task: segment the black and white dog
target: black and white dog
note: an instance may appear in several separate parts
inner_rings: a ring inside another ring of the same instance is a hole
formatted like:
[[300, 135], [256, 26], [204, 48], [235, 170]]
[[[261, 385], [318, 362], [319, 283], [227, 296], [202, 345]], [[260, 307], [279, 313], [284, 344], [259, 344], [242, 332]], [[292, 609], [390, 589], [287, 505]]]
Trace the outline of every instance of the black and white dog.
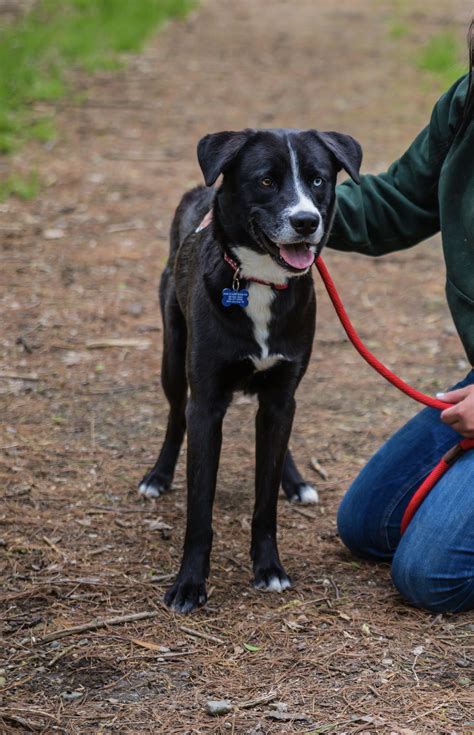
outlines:
[[[212, 536], [212, 510], [221, 444], [223, 418], [235, 391], [257, 394], [255, 502], [251, 546], [255, 587], [280, 592], [292, 584], [279, 559], [276, 538], [277, 500], [280, 484], [289, 500], [316, 502], [317, 492], [304, 482], [287, 447], [295, 410], [295, 391], [308, 366], [315, 328], [315, 296], [310, 269], [329, 234], [334, 211], [336, 175], [343, 167], [356, 182], [363, 153], [357, 141], [340, 133], [282, 129], [260, 130], [207, 134], [198, 144], [198, 159], [208, 188], [223, 173], [222, 185], [217, 189], [198, 187], [184, 195], [173, 219], [169, 259], [160, 282], [160, 301], [164, 325], [162, 384], [170, 406], [166, 436], [157, 462], [140, 483], [140, 494], [155, 497], [170, 487], [186, 426], [188, 433], [187, 468], [187, 524], [181, 569], [164, 599], [169, 606], [181, 612], [189, 612], [206, 601], [205, 579], [208, 575]], [[198, 227], [208, 211], [212, 209], [212, 225]]]

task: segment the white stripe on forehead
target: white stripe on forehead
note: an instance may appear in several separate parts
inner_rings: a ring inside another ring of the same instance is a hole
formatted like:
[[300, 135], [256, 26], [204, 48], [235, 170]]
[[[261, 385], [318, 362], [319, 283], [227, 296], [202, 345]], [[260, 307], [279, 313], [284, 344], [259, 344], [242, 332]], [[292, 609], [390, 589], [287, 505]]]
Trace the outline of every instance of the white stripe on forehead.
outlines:
[[290, 161], [294, 184], [296, 201], [287, 211], [289, 217], [298, 212], [307, 212], [319, 214], [319, 211], [312, 200], [304, 193], [303, 184], [300, 175], [299, 166], [296, 152], [288, 137], [287, 142], [290, 155]]

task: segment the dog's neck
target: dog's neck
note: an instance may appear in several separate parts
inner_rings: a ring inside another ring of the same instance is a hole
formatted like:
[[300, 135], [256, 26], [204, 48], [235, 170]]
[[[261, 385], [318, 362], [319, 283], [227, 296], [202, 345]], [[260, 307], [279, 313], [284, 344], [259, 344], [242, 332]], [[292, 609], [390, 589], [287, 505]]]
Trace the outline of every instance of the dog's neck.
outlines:
[[244, 245], [233, 246], [232, 252], [240, 265], [240, 273], [243, 279], [259, 279], [270, 284], [279, 284], [286, 285], [289, 279], [300, 277], [304, 273], [292, 273], [279, 266], [269, 254], [258, 252], [251, 248]]
[[219, 244], [224, 250], [228, 250], [230, 255], [233, 248], [253, 240], [251, 236], [237, 219], [231, 201], [231, 195], [221, 186], [218, 190], [213, 202], [213, 215], [212, 220], [214, 236]]

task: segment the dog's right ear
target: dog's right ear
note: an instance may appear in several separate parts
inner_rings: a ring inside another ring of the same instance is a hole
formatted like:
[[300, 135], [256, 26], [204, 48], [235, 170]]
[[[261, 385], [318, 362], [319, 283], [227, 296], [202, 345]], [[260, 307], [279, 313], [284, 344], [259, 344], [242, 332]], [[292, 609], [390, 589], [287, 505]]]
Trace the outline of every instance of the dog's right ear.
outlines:
[[205, 135], [199, 142], [197, 148], [197, 152], [198, 160], [204, 176], [205, 182], [207, 186], [212, 186], [215, 182], [220, 174], [225, 172], [226, 168], [230, 165], [249, 138], [253, 131], [249, 129], [237, 132], [231, 131], [227, 131]]

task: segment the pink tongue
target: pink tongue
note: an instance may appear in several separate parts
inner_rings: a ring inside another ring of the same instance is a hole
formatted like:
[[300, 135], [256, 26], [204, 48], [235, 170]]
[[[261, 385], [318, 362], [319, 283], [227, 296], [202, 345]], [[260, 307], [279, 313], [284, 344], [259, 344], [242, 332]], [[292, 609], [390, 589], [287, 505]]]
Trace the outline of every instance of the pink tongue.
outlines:
[[315, 258], [314, 253], [303, 245], [296, 246], [296, 245], [287, 244], [280, 246], [280, 256], [291, 266], [298, 269], [304, 269], [310, 267], [313, 263]]

